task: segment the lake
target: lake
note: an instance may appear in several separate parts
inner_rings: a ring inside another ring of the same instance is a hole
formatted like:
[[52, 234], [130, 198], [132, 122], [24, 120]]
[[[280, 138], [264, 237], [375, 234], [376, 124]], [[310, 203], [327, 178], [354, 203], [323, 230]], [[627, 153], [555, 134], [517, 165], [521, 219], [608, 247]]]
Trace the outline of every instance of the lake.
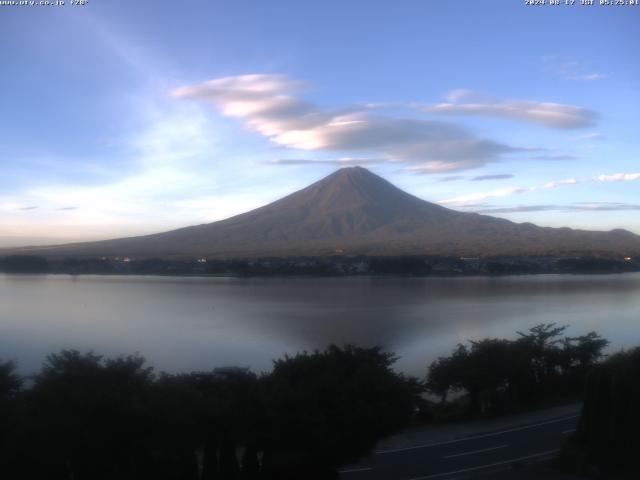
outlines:
[[459, 342], [487, 337], [515, 337], [517, 332], [548, 321], [570, 325], [569, 336], [595, 330], [612, 342], [611, 350], [640, 344], [640, 273], [584, 276], [567, 275], [443, 278], [352, 277], [332, 278], [259, 278], [29, 275], [0, 275], [0, 358], [17, 360], [22, 373], [36, 372], [47, 354], [67, 347], [109, 355], [141, 353], [158, 369], [173, 372], [210, 369], [217, 366], [247, 366], [256, 371], [270, 370], [272, 360], [286, 353], [322, 348], [331, 343], [352, 343], [363, 346], [381, 345], [401, 356], [395, 368], [408, 373], [423, 376], [430, 361], [448, 352]]

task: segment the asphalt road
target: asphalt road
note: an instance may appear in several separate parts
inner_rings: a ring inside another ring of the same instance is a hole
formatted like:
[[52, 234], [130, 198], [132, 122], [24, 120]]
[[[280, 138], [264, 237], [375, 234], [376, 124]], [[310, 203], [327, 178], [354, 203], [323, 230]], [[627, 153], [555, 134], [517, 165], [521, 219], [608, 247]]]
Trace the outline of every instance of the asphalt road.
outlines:
[[515, 465], [539, 462], [552, 458], [564, 442], [568, 434], [574, 431], [578, 420], [578, 415], [565, 415], [565, 416], [476, 435], [451, 440], [378, 451], [358, 464], [346, 467], [340, 471], [342, 480], [423, 480], [434, 479], [451, 480], [455, 478], [464, 478], [511, 468]]

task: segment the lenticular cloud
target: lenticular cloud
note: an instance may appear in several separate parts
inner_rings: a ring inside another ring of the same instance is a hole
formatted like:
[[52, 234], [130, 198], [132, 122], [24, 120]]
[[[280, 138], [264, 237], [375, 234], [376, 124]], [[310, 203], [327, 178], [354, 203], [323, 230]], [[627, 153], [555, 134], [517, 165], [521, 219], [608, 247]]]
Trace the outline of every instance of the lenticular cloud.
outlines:
[[276, 145], [304, 151], [337, 152], [349, 155], [368, 155], [391, 162], [411, 163], [411, 170], [428, 173], [470, 169], [498, 160], [502, 154], [520, 150], [492, 140], [477, 137], [467, 129], [452, 123], [394, 116], [377, 115], [355, 108], [336, 110], [323, 109], [298, 97], [306, 85], [282, 75], [244, 75], [215, 79], [196, 85], [179, 88], [171, 92], [174, 97], [208, 101], [215, 105], [224, 116], [241, 119], [248, 128], [266, 137]]

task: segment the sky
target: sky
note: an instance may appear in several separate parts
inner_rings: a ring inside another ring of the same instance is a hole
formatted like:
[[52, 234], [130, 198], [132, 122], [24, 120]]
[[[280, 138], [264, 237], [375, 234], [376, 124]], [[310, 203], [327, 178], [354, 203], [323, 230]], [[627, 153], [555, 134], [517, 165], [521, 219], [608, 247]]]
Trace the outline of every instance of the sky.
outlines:
[[640, 6], [586, 5], [525, 5], [523, 1], [298, 1], [192, 0], [188, 2], [162, 1], [89, 0], [85, 5], [0, 5], [0, 203], [0, 246], [56, 243], [144, 234], [222, 219], [261, 206], [299, 189], [343, 166], [361, 165], [420, 198], [459, 210], [478, 212], [541, 225], [606, 230], [621, 227], [640, 234]]

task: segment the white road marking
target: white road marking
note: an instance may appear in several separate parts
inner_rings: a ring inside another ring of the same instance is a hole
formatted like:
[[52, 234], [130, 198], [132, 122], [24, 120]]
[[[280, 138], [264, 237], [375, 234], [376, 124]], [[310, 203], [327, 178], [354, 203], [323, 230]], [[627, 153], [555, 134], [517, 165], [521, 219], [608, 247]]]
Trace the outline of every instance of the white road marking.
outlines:
[[453, 458], [485, 452], [499, 449], [506, 448], [509, 446], [507, 445], [499, 445], [501, 446], [491, 447], [487, 448], [473, 451], [466, 452], [444, 456], [445, 459]]
[[495, 467], [507, 464], [550, 455], [555, 453], [559, 450], [551, 450], [535, 454], [516, 458], [484, 465], [475, 467], [472, 467], [455, 471], [447, 472], [412, 478], [408, 480], [424, 480], [448, 476], [463, 473]]
[[342, 474], [360, 472], [373, 470], [372, 469], [371, 467], [363, 467], [361, 468], [357, 468], [342, 470], [341, 469], [338, 473]]
[[431, 447], [450, 444], [495, 436], [516, 431], [520, 431], [546, 425], [560, 422], [579, 417], [578, 414], [557, 419], [524, 426], [486, 434], [472, 436], [446, 441], [400, 448], [385, 450], [380, 450], [373, 453], [377, 454], [385, 454]]

